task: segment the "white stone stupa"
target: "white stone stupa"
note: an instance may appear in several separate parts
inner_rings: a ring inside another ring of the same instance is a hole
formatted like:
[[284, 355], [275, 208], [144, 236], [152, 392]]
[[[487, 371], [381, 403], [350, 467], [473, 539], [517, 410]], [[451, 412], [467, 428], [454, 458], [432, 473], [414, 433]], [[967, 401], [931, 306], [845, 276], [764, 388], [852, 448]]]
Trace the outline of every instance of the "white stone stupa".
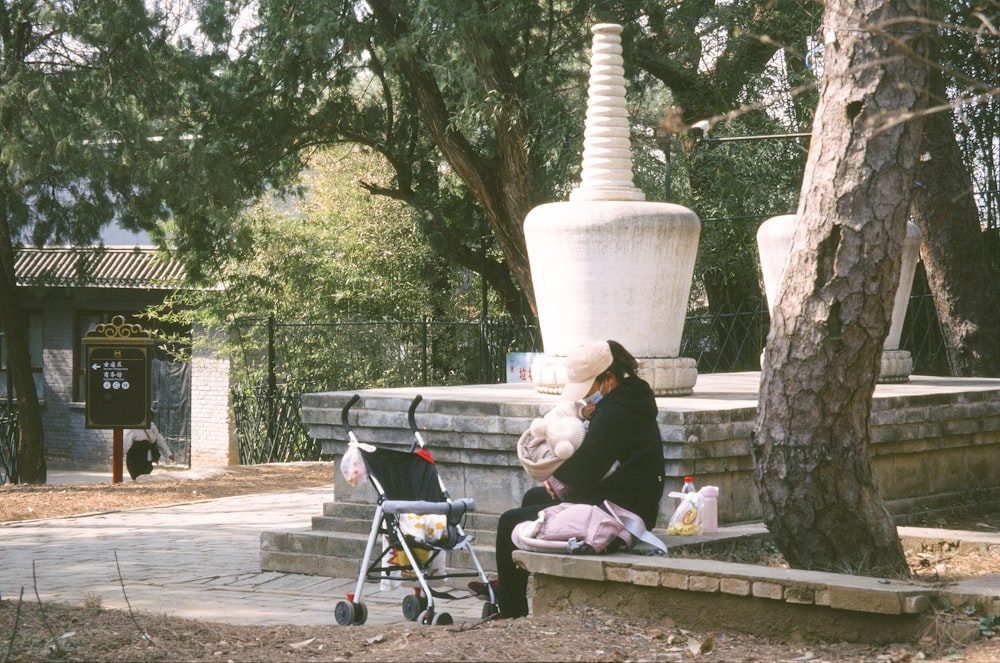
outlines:
[[[900, 349], [901, 336], [919, 255], [921, 232], [915, 223], [907, 221], [907, 234], [903, 246], [899, 284], [895, 296], [889, 332], [884, 342], [878, 381], [882, 383], [898, 383], [907, 382], [913, 369], [912, 353]], [[757, 234], [758, 251], [769, 310], [772, 314], [779, 292], [779, 288], [790, 256], [795, 228], [796, 214], [790, 214], [768, 218], [759, 228]], [[762, 353], [761, 365], [766, 363], [766, 353]]]
[[545, 355], [534, 363], [531, 375], [537, 391], [558, 394], [565, 382], [565, 355], [574, 345], [591, 340], [617, 340], [640, 361], [642, 376], [659, 396], [691, 394], [697, 379], [696, 361], [678, 356], [700, 232], [700, 223], [694, 211], [676, 204], [645, 201], [645, 194], [633, 184], [629, 121], [626, 105], [624, 69], [619, 24], [599, 24], [592, 26], [593, 41], [580, 186], [571, 192], [569, 201], [545, 204], [532, 209], [525, 219], [524, 229]]

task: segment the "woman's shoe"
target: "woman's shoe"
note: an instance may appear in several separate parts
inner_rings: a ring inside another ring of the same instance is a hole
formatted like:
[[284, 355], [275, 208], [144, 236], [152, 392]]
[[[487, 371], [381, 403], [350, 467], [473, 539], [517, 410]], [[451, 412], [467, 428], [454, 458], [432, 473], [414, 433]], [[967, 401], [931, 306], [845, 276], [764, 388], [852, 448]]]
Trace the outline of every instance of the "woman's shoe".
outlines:
[[[468, 583], [469, 590], [476, 596], [484, 600], [490, 600], [491, 598], [490, 592], [487, 584], [477, 581], [472, 581]], [[489, 584], [493, 592], [493, 599], [494, 601], [498, 587], [498, 581], [493, 579]]]

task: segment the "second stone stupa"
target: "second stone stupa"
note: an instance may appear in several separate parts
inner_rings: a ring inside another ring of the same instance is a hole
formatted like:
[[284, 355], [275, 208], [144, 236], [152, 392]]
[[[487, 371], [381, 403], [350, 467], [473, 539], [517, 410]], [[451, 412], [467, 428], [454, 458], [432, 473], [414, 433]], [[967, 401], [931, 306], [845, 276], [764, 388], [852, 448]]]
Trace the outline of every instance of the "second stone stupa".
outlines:
[[525, 219], [524, 229], [544, 350], [532, 369], [532, 379], [539, 392], [558, 394], [565, 382], [565, 357], [567, 350], [584, 341], [613, 339], [620, 342], [640, 361], [641, 375], [659, 396], [690, 395], [698, 377], [694, 359], [678, 357], [700, 232], [700, 223], [694, 211], [676, 204], [646, 201], [643, 192], [634, 186], [621, 40], [621, 25], [599, 24], [592, 26], [593, 40], [580, 186], [571, 192], [569, 201], [545, 204], [532, 209]]

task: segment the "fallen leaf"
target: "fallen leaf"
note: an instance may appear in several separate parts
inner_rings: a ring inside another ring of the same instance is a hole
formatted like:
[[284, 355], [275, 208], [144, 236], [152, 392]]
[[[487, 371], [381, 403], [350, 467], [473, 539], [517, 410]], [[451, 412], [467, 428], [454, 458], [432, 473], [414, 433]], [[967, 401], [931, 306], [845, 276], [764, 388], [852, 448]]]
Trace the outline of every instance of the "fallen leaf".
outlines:
[[369, 645], [375, 644], [379, 644], [385, 641], [385, 634], [379, 634], [370, 638], [366, 639], [366, 643]]
[[307, 646], [317, 639], [314, 637], [306, 640], [295, 643], [288, 645], [293, 649], [299, 649], [303, 648]]

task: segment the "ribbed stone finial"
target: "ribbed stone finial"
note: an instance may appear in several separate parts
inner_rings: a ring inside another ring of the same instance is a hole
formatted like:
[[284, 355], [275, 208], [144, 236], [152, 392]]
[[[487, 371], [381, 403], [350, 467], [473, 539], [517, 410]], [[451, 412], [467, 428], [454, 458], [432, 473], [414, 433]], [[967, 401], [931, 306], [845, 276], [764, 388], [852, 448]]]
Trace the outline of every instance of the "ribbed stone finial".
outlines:
[[599, 200], [616, 200], [645, 201], [645, 194], [633, 184], [629, 123], [625, 97], [626, 85], [624, 74], [621, 40], [622, 25], [602, 23], [593, 25], [591, 30], [594, 35], [588, 89], [581, 182], [570, 194], [570, 201]]

